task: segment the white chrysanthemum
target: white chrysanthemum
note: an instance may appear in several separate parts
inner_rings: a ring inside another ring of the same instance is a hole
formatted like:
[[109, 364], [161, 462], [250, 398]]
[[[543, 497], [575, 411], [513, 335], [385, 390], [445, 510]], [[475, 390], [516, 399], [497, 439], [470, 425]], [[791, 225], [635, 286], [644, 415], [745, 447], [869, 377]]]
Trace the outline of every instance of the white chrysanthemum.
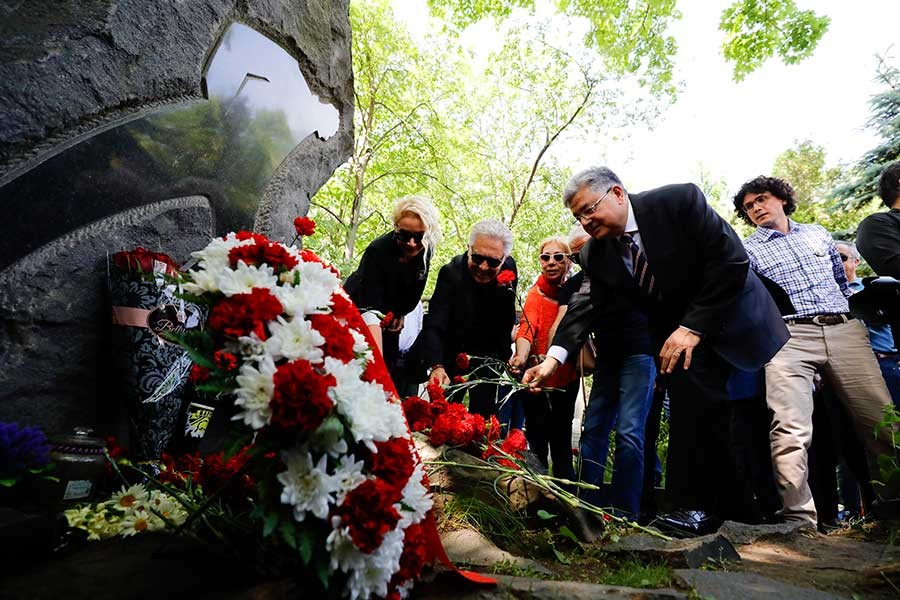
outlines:
[[364, 365], [373, 360], [374, 360], [374, 355], [370, 346], [364, 336], [354, 329], [350, 328], [349, 330], [354, 342], [353, 351], [356, 356], [359, 357]]
[[339, 289], [340, 282], [336, 275], [319, 263], [311, 262], [300, 262], [293, 270], [289, 272], [288, 281], [293, 281], [295, 273], [299, 274], [299, 285], [295, 286], [291, 285], [279, 286], [275, 292], [288, 314], [298, 316], [324, 312], [330, 304], [332, 294]]
[[227, 265], [221, 268], [209, 269], [202, 269], [191, 272], [191, 282], [185, 282], [182, 287], [188, 293], [197, 295], [201, 295], [207, 292], [214, 293], [218, 291], [218, 282], [219, 276], [223, 270], [228, 269]]
[[109, 501], [110, 505], [121, 511], [128, 513], [135, 511], [136, 509], [147, 502], [149, 498], [149, 494], [146, 488], [140, 484], [136, 484], [126, 488], [124, 485], [120, 491], [112, 495]]
[[303, 359], [313, 363], [318, 363], [323, 359], [324, 353], [320, 346], [324, 344], [326, 340], [318, 331], [313, 328], [310, 322], [301, 317], [297, 317], [287, 321], [280, 315], [277, 320], [269, 323], [270, 336], [265, 343], [266, 352], [272, 356], [275, 361], [284, 358], [288, 360]]
[[334, 477], [336, 488], [336, 504], [340, 505], [344, 502], [346, 495], [365, 481], [366, 477], [363, 473], [364, 461], [355, 461], [355, 456], [351, 454], [342, 456], [335, 470]]
[[422, 483], [424, 472], [423, 464], [418, 463], [404, 488], [402, 492], [402, 502], [394, 505], [401, 517], [397, 527], [404, 529], [410, 525], [421, 521], [432, 507], [433, 501], [428, 489]]
[[277, 281], [273, 268], [266, 264], [259, 266], [249, 266], [239, 260], [235, 269], [224, 269], [219, 272], [217, 283], [219, 290], [226, 296], [249, 293], [255, 288], [275, 288]]
[[350, 599], [368, 598], [374, 594], [383, 597], [387, 594], [387, 585], [395, 572], [399, 570], [399, 563], [403, 548], [404, 532], [396, 528], [384, 536], [381, 546], [370, 554], [363, 553], [355, 546], [349, 533], [349, 528], [342, 526], [340, 517], [332, 517], [333, 529], [326, 541], [326, 549], [330, 554], [330, 568], [332, 572], [339, 570], [349, 574], [347, 584]]
[[270, 401], [274, 391], [274, 385], [273, 376], [276, 369], [271, 357], [265, 356], [259, 363], [258, 369], [251, 364], [245, 363], [241, 366], [240, 373], [236, 378], [237, 384], [235, 405], [243, 410], [233, 416], [231, 420], [242, 420], [254, 429], [260, 429], [268, 423], [271, 417]]
[[360, 380], [356, 374], [361, 372], [361, 368], [356, 362], [344, 363], [332, 357], [325, 357], [325, 370], [336, 377], [337, 384], [329, 389], [329, 395], [335, 403], [338, 410], [348, 419], [352, 436], [355, 441], [364, 443], [372, 452], [376, 451], [375, 443], [398, 437], [408, 439], [407, 426], [400, 405], [388, 401], [387, 395], [381, 385]]
[[396, 590], [400, 598], [403, 599], [408, 598], [413, 588], [414, 583], [415, 582], [411, 579], [397, 586]]
[[311, 455], [307, 452], [284, 452], [282, 455], [288, 470], [277, 475], [277, 479], [284, 486], [280, 498], [282, 503], [292, 505], [295, 521], [302, 522], [305, 518], [308, 511], [321, 520], [328, 516], [329, 506], [334, 500], [333, 494], [336, 490], [335, 479], [327, 473], [327, 456], [323, 455], [314, 467]]

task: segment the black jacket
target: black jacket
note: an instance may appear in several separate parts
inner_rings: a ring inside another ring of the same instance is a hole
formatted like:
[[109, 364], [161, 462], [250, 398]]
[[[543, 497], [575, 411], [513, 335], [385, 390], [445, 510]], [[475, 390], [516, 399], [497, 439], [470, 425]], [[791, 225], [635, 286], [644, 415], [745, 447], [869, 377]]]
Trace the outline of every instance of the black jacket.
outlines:
[[391, 232], [374, 239], [365, 250], [357, 270], [349, 276], [344, 286], [350, 297], [361, 311], [376, 310], [385, 314], [392, 311], [397, 319], [413, 310], [421, 298], [427, 280], [430, 260], [426, 261], [424, 251], [407, 263], [400, 263], [400, 251]]
[[728, 224], [711, 209], [699, 188], [691, 183], [667, 186], [630, 196], [645, 253], [660, 293], [660, 300], [651, 302], [642, 294], [622, 261], [620, 243], [614, 239], [590, 240], [581, 253], [581, 260], [591, 284], [589, 294], [575, 294], [553, 342], [571, 352], [580, 346], [591, 327], [599, 320], [625, 315], [635, 305], [641, 306], [650, 318], [650, 326], [657, 348], [679, 324], [699, 332], [714, 351], [734, 366], [746, 370], [760, 369], [788, 340], [788, 333], [772, 297], [749, 267], [749, 260], [740, 238]]
[[[443, 365], [451, 377], [457, 373], [455, 358], [460, 352], [506, 360], [511, 356], [511, 333], [515, 321], [516, 281], [509, 286], [501, 286], [496, 283], [479, 284], [474, 281], [467, 267], [467, 255], [464, 253], [455, 257], [440, 269], [434, 293], [430, 301], [422, 332], [416, 342], [422, 362], [425, 366]], [[511, 270], [517, 275], [515, 261], [508, 256], [500, 270]]]

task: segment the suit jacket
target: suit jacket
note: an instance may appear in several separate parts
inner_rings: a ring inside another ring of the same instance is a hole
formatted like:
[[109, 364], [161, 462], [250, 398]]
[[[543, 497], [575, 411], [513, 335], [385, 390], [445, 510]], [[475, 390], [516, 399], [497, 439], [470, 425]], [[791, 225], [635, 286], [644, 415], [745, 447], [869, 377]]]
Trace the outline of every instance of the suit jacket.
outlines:
[[623, 263], [621, 243], [615, 239], [591, 239], [582, 251], [581, 258], [589, 283], [574, 295], [553, 343], [572, 352], [583, 343], [589, 330], [601, 320], [623, 315], [636, 304], [643, 307], [650, 319], [650, 327], [658, 347], [679, 324], [701, 333], [706, 344], [731, 364], [743, 370], [758, 370], [783, 346], [789, 336], [776, 304], [757, 276], [750, 270], [748, 257], [740, 239], [731, 227], [711, 209], [699, 188], [692, 184], [677, 184], [629, 196], [649, 266], [655, 277], [661, 299], [652, 302], [642, 293]]

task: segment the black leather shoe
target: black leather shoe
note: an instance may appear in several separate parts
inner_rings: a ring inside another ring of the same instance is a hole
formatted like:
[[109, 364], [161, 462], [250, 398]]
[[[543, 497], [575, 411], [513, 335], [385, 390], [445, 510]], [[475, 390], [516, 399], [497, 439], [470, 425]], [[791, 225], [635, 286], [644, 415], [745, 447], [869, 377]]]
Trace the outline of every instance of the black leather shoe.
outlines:
[[704, 511], [696, 510], [679, 510], [657, 516], [651, 524], [665, 533], [678, 537], [696, 537], [714, 533], [722, 524], [721, 520]]

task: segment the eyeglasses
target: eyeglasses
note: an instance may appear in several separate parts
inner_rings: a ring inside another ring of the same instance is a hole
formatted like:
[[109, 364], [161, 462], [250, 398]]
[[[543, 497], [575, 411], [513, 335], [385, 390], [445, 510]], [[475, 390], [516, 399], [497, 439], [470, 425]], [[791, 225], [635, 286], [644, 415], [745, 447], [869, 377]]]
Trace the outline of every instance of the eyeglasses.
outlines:
[[582, 223], [584, 219], [588, 218], [595, 212], [596, 208], [605, 197], [607, 196], [614, 186], [611, 186], [602, 196], [579, 214], [573, 214], [575, 224], [579, 224]]
[[542, 262], [549, 262], [552, 258], [555, 262], [560, 263], [566, 259], [568, 255], [561, 252], [551, 254], [549, 253], [543, 253], [538, 256]]
[[768, 199], [768, 195], [762, 194], [749, 201], [742, 204], [742, 210], [746, 213], [748, 213], [756, 206], [764, 204]]
[[840, 259], [841, 257], [842, 262], [845, 262], [849, 260], [850, 258], [850, 256], [842, 253], [839, 253]]
[[502, 259], [490, 257], [475, 253], [470, 253], [470, 260], [476, 265], [480, 265], [486, 262], [488, 267], [494, 269], [499, 267], [502, 261]]
[[398, 229], [394, 231], [394, 239], [401, 244], [407, 244], [412, 239], [417, 245], [422, 243], [425, 232], [412, 232], [402, 229]]

